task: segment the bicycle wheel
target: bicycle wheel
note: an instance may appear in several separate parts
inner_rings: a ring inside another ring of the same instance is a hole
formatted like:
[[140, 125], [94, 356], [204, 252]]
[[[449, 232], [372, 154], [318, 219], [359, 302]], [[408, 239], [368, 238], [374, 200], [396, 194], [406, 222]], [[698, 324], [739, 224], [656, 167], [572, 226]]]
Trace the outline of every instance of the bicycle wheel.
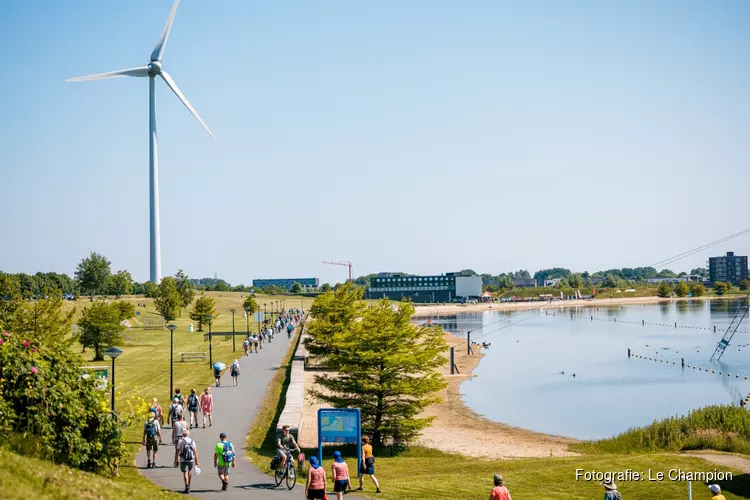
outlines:
[[294, 465], [290, 465], [286, 476], [286, 484], [289, 490], [293, 489], [296, 483], [296, 470]]
[[283, 468], [279, 465], [276, 470], [275, 473], [275, 480], [276, 486], [279, 486], [284, 478], [285, 474], [285, 472]]

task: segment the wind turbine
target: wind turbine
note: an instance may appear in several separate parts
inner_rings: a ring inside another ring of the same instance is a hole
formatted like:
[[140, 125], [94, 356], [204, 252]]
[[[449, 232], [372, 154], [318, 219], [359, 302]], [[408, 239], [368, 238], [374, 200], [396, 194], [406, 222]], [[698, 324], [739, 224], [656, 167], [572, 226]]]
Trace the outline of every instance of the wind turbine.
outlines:
[[160, 225], [159, 218], [158, 169], [155, 94], [155, 79], [158, 75], [175, 94], [210, 135], [214, 138], [213, 134], [177, 86], [174, 80], [162, 67], [162, 58], [180, 0], [175, 0], [170, 12], [161, 36], [150, 57], [150, 63], [145, 66], [73, 78], [65, 81], [72, 82], [77, 82], [125, 77], [149, 77], [149, 172], [150, 204], [150, 282], [157, 284], [161, 281]]

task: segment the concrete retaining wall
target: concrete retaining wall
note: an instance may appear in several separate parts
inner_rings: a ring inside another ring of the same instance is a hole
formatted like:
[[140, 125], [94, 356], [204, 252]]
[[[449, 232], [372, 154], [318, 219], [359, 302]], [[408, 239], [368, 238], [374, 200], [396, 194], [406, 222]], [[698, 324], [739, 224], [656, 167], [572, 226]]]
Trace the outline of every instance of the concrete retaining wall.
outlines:
[[[292, 358], [291, 367], [290, 380], [286, 395], [286, 401], [276, 427], [276, 433], [277, 437], [281, 435], [283, 425], [289, 425], [291, 434], [298, 440], [302, 429], [302, 417], [305, 394], [305, 376], [304, 371], [307, 352], [300, 338], [300, 341]], [[304, 336], [304, 322], [302, 331]]]

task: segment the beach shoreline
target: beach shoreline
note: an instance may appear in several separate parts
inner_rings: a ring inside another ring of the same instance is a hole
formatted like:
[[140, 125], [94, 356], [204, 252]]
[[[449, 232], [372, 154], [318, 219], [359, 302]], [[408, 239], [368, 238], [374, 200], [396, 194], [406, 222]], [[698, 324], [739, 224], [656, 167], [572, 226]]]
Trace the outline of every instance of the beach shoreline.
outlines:
[[486, 312], [491, 311], [509, 311], [539, 309], [561, 309], [575, 307], [601, 307], [623, 305], [642, 305], [660, 303], [668, 303], [682, 301], [712, 300], [718, 298], [710, 296], [697, 297], [665, 298], [654, 296], [648, 297], [637, 297], [602, 299], [581, 299], [547, 302], [549, 301], [521, 302], [508, 302], [502, 303], [498, 302], [471, 304], [463, 304], [423, 305], [415, 304], [415, 318], [428, 317], [445, 314]]

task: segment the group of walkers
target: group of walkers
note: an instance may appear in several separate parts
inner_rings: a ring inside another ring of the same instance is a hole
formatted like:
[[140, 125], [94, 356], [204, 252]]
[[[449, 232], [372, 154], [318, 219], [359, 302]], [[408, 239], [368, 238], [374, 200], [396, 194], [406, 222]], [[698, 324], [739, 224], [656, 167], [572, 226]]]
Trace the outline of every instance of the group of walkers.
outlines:
[[[315, 455], [309, 458], [310, 466], [307, 475], [305, 498], [311, 500], [321, 500], [327, 498], [326, 492], [327, 480], [326, 472]], [[351, 482], [348, 465], [344, 460], [340, 452], [336, 449], [332, 456], [334, 461], [331, 467], [331, 475], [334, 491], [338, 500], [342, 500], [344, 492], [353, 490]], [[376, 489], [376, 493], [381, 493], [379, 483], [375, 475], [375, 460], [372, 447], [368, 437], [362, 437], [362, 452], [358, 491], [362, 491], [364, 487], [364, 476], [368, 474]], [[278, 445], [282, 444], [283, 438], [279, 440]], [[285, 429], [285, 437], [287, 432]]]

